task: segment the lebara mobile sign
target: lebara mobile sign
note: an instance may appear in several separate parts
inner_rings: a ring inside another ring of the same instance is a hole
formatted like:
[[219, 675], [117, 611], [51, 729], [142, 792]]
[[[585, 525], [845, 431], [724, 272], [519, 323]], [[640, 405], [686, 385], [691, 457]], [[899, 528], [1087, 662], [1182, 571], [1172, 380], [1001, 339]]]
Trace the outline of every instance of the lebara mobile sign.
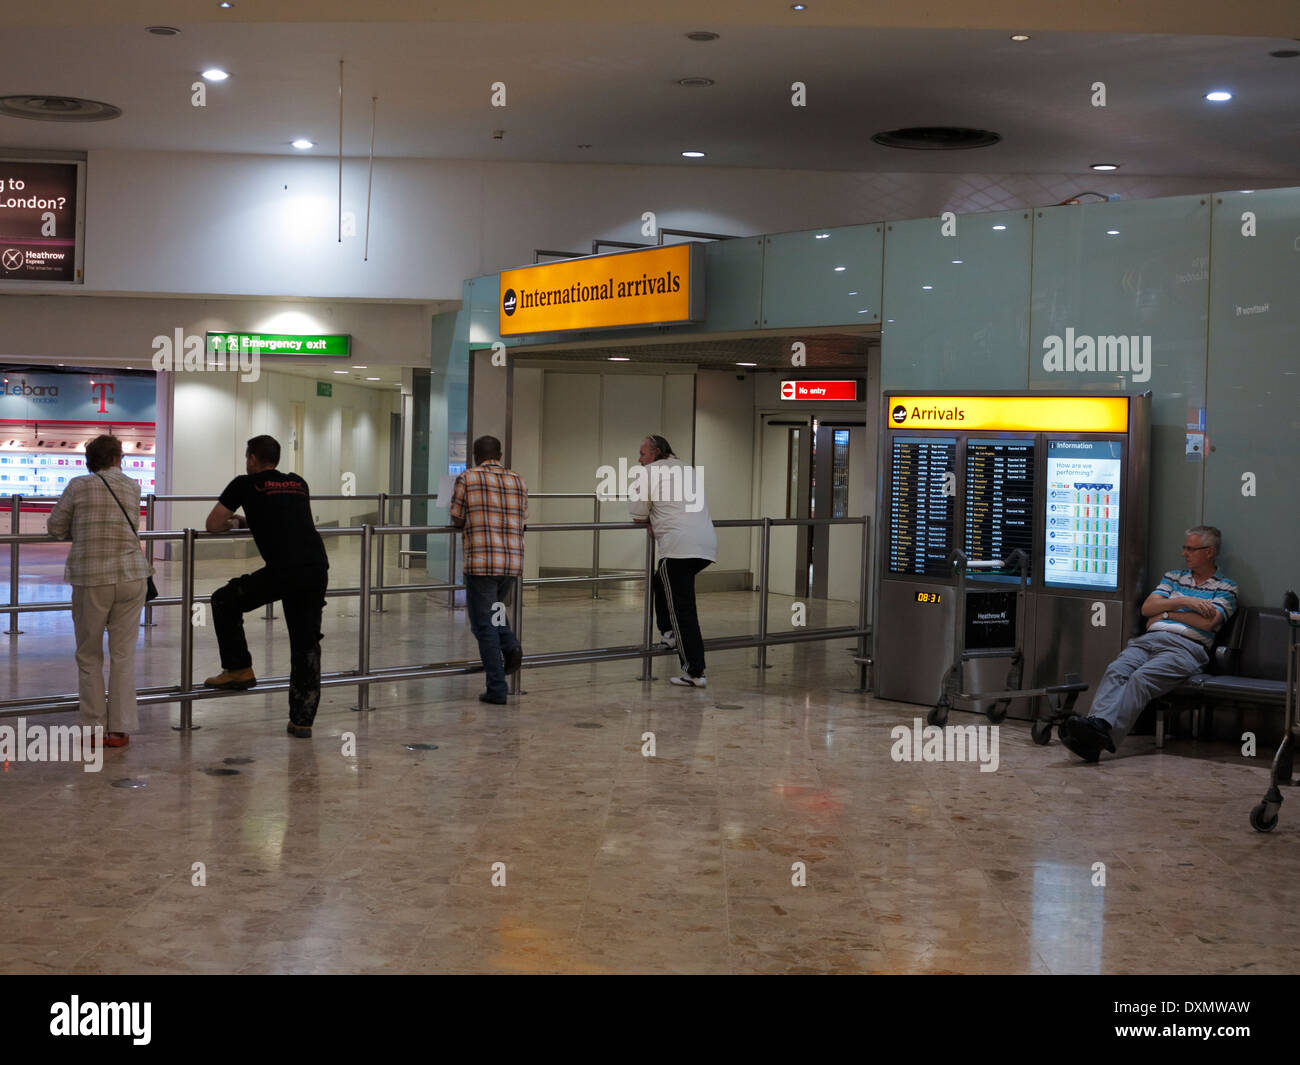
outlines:
[[153, 423], [156, 419], [156, 389], [153, 375], [130, 375], [67, 373], [31, 373], [19, 371], [0, 372], [0, 421], [41, 422], [45, 423], [63, 421], [115, 423]]
[[896, 429], [967, 429], [1016, 432], [1092, 432], [1123, 433], [1128, 431], [1129, 398], [1125, 396], [1102, 397], [994, 396], [890, 395], [888, 399], [890, 427]]
[[658, 248], [579, 258], [500, 272], [499, 283], [499, 335], [503, 336], [688, 323], [703, 318], [703, 248], [696, 244], [678, 244]]
[[77, 241], [78, 188], [82, 163], [35, 162], [0, 159], [0, 281], [80, 282], [81, 274]]

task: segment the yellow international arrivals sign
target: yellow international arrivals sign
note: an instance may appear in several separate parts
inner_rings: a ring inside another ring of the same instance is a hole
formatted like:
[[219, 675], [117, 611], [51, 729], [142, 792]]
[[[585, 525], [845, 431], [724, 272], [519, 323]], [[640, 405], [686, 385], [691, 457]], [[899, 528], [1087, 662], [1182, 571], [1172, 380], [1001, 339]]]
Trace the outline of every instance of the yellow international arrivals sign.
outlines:
[[703, 318], [703, 250], [698, 244], [678, 244], [644, 250], [586, 257], [503, 271], [499, 275], [499, 335], [505, 336], [685, 323]]
[[991, 431], [1124, 433], [1128, 431], [1129, 398], [1125, 396], [995, 396], [891, 395], [887, 397], [888, 423], [892, 429], [953, 429]]

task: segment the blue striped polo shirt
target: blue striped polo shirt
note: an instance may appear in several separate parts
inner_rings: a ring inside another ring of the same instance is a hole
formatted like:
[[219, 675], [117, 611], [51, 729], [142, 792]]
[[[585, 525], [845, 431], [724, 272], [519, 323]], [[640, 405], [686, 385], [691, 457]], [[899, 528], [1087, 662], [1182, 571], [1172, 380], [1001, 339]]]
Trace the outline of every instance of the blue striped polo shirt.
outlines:
[[1213, 648], [1215, 633], [1235, 613], [1237, 606], [1237, 584], [1226, 578], [1216, 569], [1213, 577], [1201, 584], [1197, 584], [1190, 569], [1168, 570], [1152, 594], [1164, 598], [1179, 596], [1210, 601], [1221, 614], [1213, 630], [1202, 630], [1176, 620], [1178, 614], [1172, 612], [1168, 620], [1156, 619], [1150, 624], [1147, 631], [1166, 631], [1175, 632], [1202, 645], [1208, 649]]

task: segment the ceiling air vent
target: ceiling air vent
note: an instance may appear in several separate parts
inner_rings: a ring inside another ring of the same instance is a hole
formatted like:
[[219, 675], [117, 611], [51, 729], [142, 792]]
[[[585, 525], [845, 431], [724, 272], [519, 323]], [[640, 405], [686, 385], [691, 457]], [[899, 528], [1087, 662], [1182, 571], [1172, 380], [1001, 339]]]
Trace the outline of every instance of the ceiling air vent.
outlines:
[[877, 133], [871, 138], [873, 142], [887, 147], [916, 150], [961, 150], [985, 147], [997, 144], [1001, 139], [1001, 135], [991, 131], [960, 127], [910, 127]]
[[9, 117], [41, 121], [64, 122], [91, 122], [115, 119], [121, 116], [121, 109], [110, 104], [78, 98], [41, 95], [11, 95], [0, 97], [0, 114]]

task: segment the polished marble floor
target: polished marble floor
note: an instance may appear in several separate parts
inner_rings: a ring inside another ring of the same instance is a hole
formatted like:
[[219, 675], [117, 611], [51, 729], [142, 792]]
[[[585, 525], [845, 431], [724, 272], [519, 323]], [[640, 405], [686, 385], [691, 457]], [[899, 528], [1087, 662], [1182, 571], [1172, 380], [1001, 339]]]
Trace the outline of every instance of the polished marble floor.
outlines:
[[[848, 642], [774, 647], [761, 677], [751, 650], [714, 653], [704, 692], [668, 686], [668, 659], [651, 685], [636, 680], [637, 661], [526, 670], [523, 694], [502, 709], [478, 703], [478, 676], [374, 686], [371, 713], [353, 713], [354, 688], [327, 688], [311, 741], [285, 736], [285, 696], [252, 694], [195, 704], [196, 732], [175, 733], [176, 706], [142, 708], [142, 730], [96, 774], [69, 764], [11, 763], [0, 770], [0, 910], [5, 916], [0, 973], [528, 972], [563, 973], [1285, 973], [1300, 969], [1300, 803], [1286, 803], [1272, 835], [1252, 832], [1246, 816], [1267, 785], [1263, 758], [1247, 761], [1226, 745], [1132, 737], [1120, 756], [1086, 767], [1054, 744], [1037, 748], [1020, 722], [1001, 727], [996, 772], [972, 762], [895, 762], [893, 730], [925, 710], [857, 694]], [[632, 642], [641, 628], [637, 593], [610, 589], [602, 599], [525, 599], [527, 651]], [[382, 664], [459, 658], [471, 653], [463, 615], [420, 594], [392, 599], [375, 621], [375, 654]], [[26, 615], [23, 637], [7, 638], [7, 698], [73, 688], [68, 616]], [[164, 618], [141, 637], [140, 684], [175, 683], [176, 635]], [[326, 669], [355, 664], [356, 604], [334, 599], [327, 614]], [[755, 627], [752, 595], [703, 596], [702, 615], [709, 635]], [[256, 654], [259, 673], [285, 673], [283, 623], [249, 618], [249, 634], [271, 634]], [[24, 563], [24, 598], [60, 598], [56, 565], [36, 554]], [[817, 604], [809, 622], [852, 622], [853, 604]], [[209, 588], [246, 565], [212, 561], [199, 570]], [[199, 634], [196, 677], [215, 665], [215, 653]], [[420, 573], [393, 570], [390, 580], [423, 579]], [[41, 725], [74, 721], [73, 715], [47, 715]]]

